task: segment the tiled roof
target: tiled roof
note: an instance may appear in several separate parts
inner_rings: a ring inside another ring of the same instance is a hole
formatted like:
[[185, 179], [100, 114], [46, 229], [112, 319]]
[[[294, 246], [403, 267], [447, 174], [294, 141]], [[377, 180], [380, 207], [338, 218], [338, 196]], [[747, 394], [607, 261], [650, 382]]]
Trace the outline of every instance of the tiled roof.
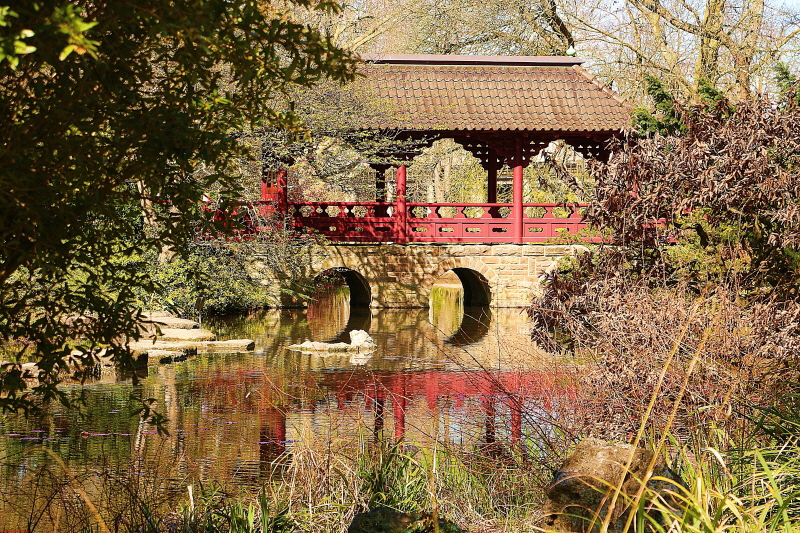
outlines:
[[496, 131], [509, 130], [583, 132], [619, 132], [630, 125], [630, 106], [580, 66], [581, 61], [567, 57], [428, 56], [424, 55], [395, 55], [391, 56], [366, 56], [361, 84], [372, 92], [386, 112], [373, 127], [412, 130]]

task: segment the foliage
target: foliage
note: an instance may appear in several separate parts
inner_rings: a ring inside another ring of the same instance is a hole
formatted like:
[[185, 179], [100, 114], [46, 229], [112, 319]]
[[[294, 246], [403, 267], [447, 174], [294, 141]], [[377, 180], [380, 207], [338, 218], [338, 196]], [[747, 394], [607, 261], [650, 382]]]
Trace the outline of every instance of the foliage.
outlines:
[[[129, 369], [132, 363], [124, 342], [135, 330], [134, 287], [149, 292], [157, 287], [133, 259], [163, 248], [178, 248], [194, 234], [202, 194], [214, 184], [228, 200], [237, 196], [233, 162], [248, 157], [248, 148], [229, 133], [259, 126], [296, 123], [289, 111], [271, 106], [273, 96], [289, 84], [309, 85], [326, 76], [339, 80], [352, 79], [354, 59], [312, 28], [290, 22], [271, 5], [249, 0], [189, 2], [153, 2], [146, 6], [124, 1], [101, 4], [40, 0], [4, 9], [0, 37], [5, 60], [0, 65], [0, 243], [0, 343], [17, 342], [20, 350], [0, 375], [0, 405], [4, 409], [33, 409], [41, 400], [66, 399], [56, 388], [59, 372], [94, 364], [93, 348], [107, 345], [120, 368]], [[39, 360], [37, 385], [28, 390], [16, 361], [29, 356]], [[329, 0], [297, 0], [292, 3], [319, 10], [337, 9]], [[138, 205], [145, 211], [145, 219], [127, 216], [120, 207]], [[80, 355], [70, 358], [72, 336], [82, 336]]]
[[594, 162], [592, 170], [598, 184], [586, 217], [590, 223], [615, 230], [613, 243], [624, 247], [635, 259], [640, 273], [658, 265], [668, 277], [674, 270], [664, 252], [673, 243], [693, 234], [723, 262], [725, 273], [745, 291], [768, 289], [791, 293], [797, 274], [797, 250], [800, 243], [800, 206], [797, 201], [800, 184], [798, 169], [800, 147], [795, 140], [800, 126], [800, 109], [793, 106], [778, 108], [765, 98], [753, 98], [732, 108], [721, 105], [710, 111], [695, 107], [685, 112], [687, 135], [680, 137], [660, 137], [632, 140], [618, 146], [618, 151], [608, 164]]
[[[791, 463], [780, 465], [766, 458], [771, 450], [756, 448], [739, 457], [732, 457], [713, 449], [703, 449], [693, 461], [687, 451], [683, 449], [683, 460], [682, 485], [673, 485], [674, 489], [660, 494], [649, 493], [645, 495], [648, 505], [660, 512], [660, 519], [647, 524], [648, 529], [658, 532], [670, 531], [693, 532], [721, 532], [794, 531], [799, 518], [795, 503], [800, 493], [796, 481], [800, 466], [796, 460], [798, 449], [794, 447], [776, 450], [778, 454], [786, 457]], [[746, 469], [739, 477], [730, 471], [731, 463], [742, 462]]]
[[593, 71], [631, 101], [638, 102], [646, 95], [644, 73], [654, 73], [679, 100], [700, 103], [701, 84], [704, 80], [727, 97], [737, 102], [770, 87], [770, 69], [776, 58], [784, 57], [790, 60], [800, 30], [793, 7], [762, 1], [739, 4], [716, 0], [707, 0], [690, 3], [674, 0], [591, 0], [564, 4], [564, 17], [573, 32], [580, 54], [592, 64]]
[[157, 293], [150, 293], [140, 289], [136, 291], [142, 309], [168, 310], [184, 317], [195, 317], [204, 312], [212, 314], [223, 314], [260, 308], [275, 304], [274, 295], [247, 272], [246, 263], [236, 244], [230, 245], [224, 242], [189, 244], [185, 256], [165, 264], [152, 255], [146, 266], [154, 280], [161, 287]]
[[[797, 298], [800, 234], [799, 211], [800, 175], [798, 171], [800, 111], [795, 105], [776, 106], [764, 98], [755, 98], [732, 105], [709, 90], [709, 104], [677, 110], [686, 128], [685, 135], [638, 137], [620, 142], [609, 163], [592, 162], [590, 167], [596, 183], [585, 217], [592, 225], [611, 232], [605, 245], [591, 249], [549, 276], [544, 293], [530, 308], [534, 338], [545, 350], [565, 349], [597, 363], [596, 370], [587, 373], [584, 384], [593, 394], [592, 408], [599, 411], [593, 431], [619, 438], [636, 426], [637, 416], [648, 402], [650, 388], [667, 367], [664, 398], [655, 403], [656, 419], [664, 421], [670, 402], [684, 387], [688, 396], [677, 414], [681, 431], [697, 435], [710, 422], [737, 424], [755, 408], [769, 405], [787, 391], [788, 381], [796, 380], [800, 356], [800, 302]], [[701, 354], [689, 373], [689, 363], [695, 353]]]
[[482, 201], [486, 194], [486, 172], [482, 167], [480, 161], [451, 139], [442, 139], [434, 142], [422, 151], [408, 166], [408, 196], [411, 201], [422, 202], [471, 202]]
[[570, 28], [559, 15], [559, 8], [553, 0], [420, 0], [415, 17], [406, 25], [408, 31], [393, 44], [404, 52], [415, 53], [474, 55], [562, 55], [575, 43]]
[[[261, 308], [278, 306], [283, 297], [305, 297], [313, 288], [302, 284], [304, 268], [317, 252], [317, 241], [309, 235], [282, 230], [277, 219], [258, 217], [255, 209], [251, 209], [251, 224], [254, 219], [263, 230], [255, 234], [245, 233], [232, 240], [223, 236], [212, 238], [207, 236], [185, 244], [179, 257], [167, 263], [160, 261], [152, 252], [140, 265], [146, 269], [147, 274], [159, 287], [158, 292], [149, 292], [141, 288], [135, 289], [138, 307], [150, 310], [167, 310], [185, 317], [197, 317], [203, 315], [220, 315], [251, 311]], [[271, 276], [277, 283], [271, 283], [264, 276]]]
[[[369, 163], [399, 163], [391, 154], [418, 150], [418, 143], [399, 139], [395, 130], [380, 131], [370, 128], [373, 124], [384, 123], [393, 111], [380, 101], [359, 81], [343, 85], [332, 80], [322, 80], [310, 88], [294, 84], [286, 88], [286, 105], [291, 107], [301, 126], [298, 130], [272, 127], [259, 127], [237, 133], [238, 137], [251, 148], [254, 155], [242, 173], [245, 199], [256, 200], [262, 178], [282, 168], [289, 169], [289, 198], [301, 200], [326, 200], [325, 191], [340, 200], [343, 195], [354, 198], [375, 197], [375, 172], [369, 167]], [[316, 197], [320, 191], [324, 192], [322, 198]]]
[[[188, 505], [184, 505], [177, 515], [171, 521], [159, 520], [163, 526], [171, 526], [173, 530], [184, 532], [205, 533], [227, 532], [234, 533], [287, 533], [295, 530], [295, 524], [288, 515], [289, 507], [272, 501], [272, 496], [264, 488], [253, 498], [230, 498], [216, 486], [201, 486], [195, 503], [194, 499]], [[159, 531], [166, 528], [157, 528], [153, 531]]]
[[797, 87], [797, 77], [792, 73], [787, 65], [782, 62], [777, 62], [773, 69], [775, 77], [775, 81], [778, 87], [778, 92], [779, 100], [784, 103], [790, 103], [796, 105], [799, 103], [796, 87]]
[[673, 96], [668, 92], [661, 81], [653, 75], [645, 74], [646, 94], [652, 99], [654, 107], [653, 113], [641, 106], [633, 109], [633, 120], [635, 128], [642, 134], [648, 136], [659, 134], [664, 136], [678, 134], [686, 131], [686, 127], [681, 118], [677, 109], [677, 103]]

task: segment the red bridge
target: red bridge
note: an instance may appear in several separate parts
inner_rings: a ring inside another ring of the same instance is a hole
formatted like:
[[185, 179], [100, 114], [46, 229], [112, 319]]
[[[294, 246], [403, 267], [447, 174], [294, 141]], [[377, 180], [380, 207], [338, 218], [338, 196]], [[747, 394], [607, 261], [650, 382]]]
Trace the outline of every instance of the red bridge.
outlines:
[[[630, 106], [580, 67], [581, 61], [571, 57], [511, 57], [396, 55], [365, 57], [364, 75], [357, 91], [367, 91], [382, 107], [392, 111], [363, 125], [364, 130], [391, 131], [397, 139], [430, 145], [436, 139], [451, 138], [479, 159], [487, 175], [486, 199], [476, 203], [422, 203], [408, 201], [406, 162], [418, 154], [403, 152], [389, 154], [386, 161], [368, 163], [375, 173], [375, 197], [366, 202], [303, 202], [288, 191], [286, 169], [263, 174], [261, 213], [268, 214], [277, 211], [287, 216], [294, 228], [307, 228], [335, 242], [410, 243], [540, 243], [568, 234], [575, 235], [583, 226], [580, 205], [528, 203], [524, 197], [523, 169], [533, 161], [545, 161], [552, 141], [563, 141], [582, 157], [608, 158], [607, 141], [620, 135], [630, 122]], [[511, 172], [511, 203], [498, 203], [498, 170], [508, 167]], [[387, 191], [386, 169], [393, 168], [393, 191]]]

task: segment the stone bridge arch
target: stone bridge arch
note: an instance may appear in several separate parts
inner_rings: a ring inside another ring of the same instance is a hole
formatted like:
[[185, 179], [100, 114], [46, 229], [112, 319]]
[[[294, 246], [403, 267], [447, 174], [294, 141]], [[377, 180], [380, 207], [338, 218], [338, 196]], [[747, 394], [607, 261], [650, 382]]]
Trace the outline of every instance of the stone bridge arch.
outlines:
[[372, 301], [372, 290], [368, 281], [359, 271], [345, 267], [334, 267], [325, 269], [315, 276], [315, 280], [328, 273], [337, 273], [344, 279], [350, 290], [350, 306], [360, 308], [369, 308]]
[[426, 276], [420, 287], [420, 301], [424, 306], [428, 306], [432, 287], [444, 274], [451, 270], [458, 276], [464, 290], [464, 302], [465, 306], [478, 305], [490, 305], [496, 292], [496, 283], [498, 276], [494, 269], [490, 267], [480, 259], [472, 257], [452, 257], [439, 263], [437, 268], [428, 276]]
[[342, 276], [350, 289], [350, 304], [352, 308], [370, 308], [373, 301], [373, 287], [374, 281], [371, 281], [370, 271], [366, 269], [362, 261], [353, 261], [358, 257], [347, 254], [338, 255], [336, 256], [328, 256], [314, 269], [313, 274], [315, 279], [327, 272], [335, 272]]

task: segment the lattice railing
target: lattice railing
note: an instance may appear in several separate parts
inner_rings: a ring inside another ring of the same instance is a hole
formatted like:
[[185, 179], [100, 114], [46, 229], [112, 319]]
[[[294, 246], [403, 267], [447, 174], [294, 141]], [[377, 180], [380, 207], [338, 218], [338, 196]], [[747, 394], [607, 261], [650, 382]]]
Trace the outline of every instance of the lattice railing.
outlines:
[[[473, 243], [520, 242], [513, 216], [513, 205], [506, 203], [407, 203], [405, 216], [397, 212], [396, 204], [385, 202], [291, 202], [288, 207], [288, 214], [296, 227], [310, 228], [333, 241], [358, 242], [469, 242]], [[581, 206], [565, 207], [559, 204], [523, 203], [522, 242], [542, 242], [577, 232], [586, 225], [582, 222]]]

